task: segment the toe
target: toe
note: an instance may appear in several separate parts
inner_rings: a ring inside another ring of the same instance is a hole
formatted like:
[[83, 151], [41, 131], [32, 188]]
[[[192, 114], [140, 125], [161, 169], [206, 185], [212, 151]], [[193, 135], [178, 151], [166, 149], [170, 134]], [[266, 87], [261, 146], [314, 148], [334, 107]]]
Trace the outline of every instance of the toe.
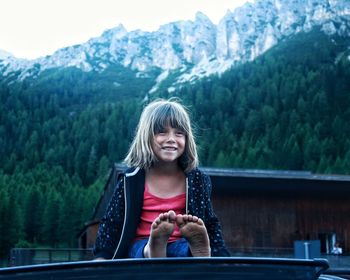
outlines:
[[202, 219], [200, 218], [198, 218], [197, 223], [200, 225], [204, 225], [204, 223]]
[[185, 222], [186, 224], [189, 220], [189, 217], [192, 215], [183, 215], [184, 224]]
[[172, 223], [176, 221], [176, 213], [172, 210], [171, 209], [168, 213], [168, 218], [170, 223], [171, 222]]
[[193, 216], [192, 219], [192, 221], [196, 223], [197, 221], [198, 223], [199, 218], [197, 216]]
[[186, 223], [184, 219], [184, 215], [179, 214], [179, 215], [176, 216], [176, 222], [179, 228], [180, 226], [180, 228], [183, 227]]

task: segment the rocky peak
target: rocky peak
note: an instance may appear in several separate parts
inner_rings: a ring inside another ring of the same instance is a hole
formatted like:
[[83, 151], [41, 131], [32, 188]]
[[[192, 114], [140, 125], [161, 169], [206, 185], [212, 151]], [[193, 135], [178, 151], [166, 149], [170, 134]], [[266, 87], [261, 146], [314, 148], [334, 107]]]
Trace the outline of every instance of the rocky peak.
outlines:
[[12, 57], [14, 56], [10, 53], [6, 51], [0, 49], [0, 60], [6, 59]]
[[[121, 25], [106, 31], [99, 37], [90, 39], [87, 43], [58, 50], [51, 56], [31, 61], [20, 60], [0, 54], [0, 72], [4, 75], [9, 75], [17, 71], [21, 71], [20, 77], [28, 77], [29, 73], [36, 73], [49, 68], [74, 66], [86, 71], [102, 71], [112, 64], [118, 64], [141, 73], [146, 73], [156, 68], [162, 73], [157, 81], [164, 79], [169, 71], [180, 69], [181, 74], [178, 78], [179, 82], [186, 81], [214, 73], [221, 73], [236, 64], [252, 60], [263, 53], [276, 44], [282, 39], [302, 31], [307, 32], [317, 25], [327, 34], [340, 33], [345, 36], [350, 36], [350, 1], [344, 0], [257, 0], [253, 3], [248, 2], [232, 12], [228, 10], [216, 27], [207, 16], [200, 12], [196, 14], [194, 21], [179, 21], [163, 25], [155, 32], [146, 32], [139, 30], [129, 32]], [[40, 63], [39, 71], [34, 72], [29, 70], [35, 66], [37, 70]]]

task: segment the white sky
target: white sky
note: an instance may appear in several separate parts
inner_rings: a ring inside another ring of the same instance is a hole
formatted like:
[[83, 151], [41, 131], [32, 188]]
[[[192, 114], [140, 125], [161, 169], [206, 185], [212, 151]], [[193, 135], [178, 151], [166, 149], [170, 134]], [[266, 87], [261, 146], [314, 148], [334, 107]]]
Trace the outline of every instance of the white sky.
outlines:
[[0, 49], [11, 53], [17, 57], [31, 59], [50, 54], [60, 48], [86, 42], [89, 38], [100, 36], [105, 30], [118, 26], [121, 22], [128, 31], [139, 29], [146, 31], [155, 31], [163, 24], [180, 20], [194, 20], [196, 12], [200, 11], [207, 15], [215, 25], [226, 13], [228, 9], [232, 11], [238, 6], [242, 5], [248, 0], [0, 0]]

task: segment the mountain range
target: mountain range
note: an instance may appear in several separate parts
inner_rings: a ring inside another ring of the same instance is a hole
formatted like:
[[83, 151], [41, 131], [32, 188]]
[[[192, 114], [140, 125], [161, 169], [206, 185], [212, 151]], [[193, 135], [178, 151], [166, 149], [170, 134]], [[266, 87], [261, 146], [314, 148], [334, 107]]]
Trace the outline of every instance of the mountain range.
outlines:
[[249, 2], [231, 12], [227, 12], [220, 21], [218, 25], [213, 24], [207, 16], [198, 11], [194, 21], [181, 21], [169, 23], [161, 26], [157, 31], [147, 32], [140, 30], [129, 32], [121, 25], [106, 31], [99, 37], [91, 39], [85, 43], [57, 50], [53, 55], [31, 60], [19, 59], [4, 51], [0, 51], [0, 70], [1, 80], [6, 83], [11, 83], [31, 79], [34, 84], [36, 79], [46, 75], [47, 71], [60, 70], [72, 67], [84, 72], [102, 76], [111, 72], [125, 72], [129, 78], [122, 79], [118, 76], [110, 80], [115, 87], [126, 86], [132, 81], [148, 79], [147, 86], [144, 91], [152, 94], [165, 84], [169, 92], [175, 90], [176, 86], [184, 82], [190, 82], [211, 74], [220, 74], [234, 66], [254, 59], [282, 41], [300, 32], [308, 32], [318, 25], [324, 33], [331, 35], [350, 36], [350, 0], [256, 0], [253, 4]]

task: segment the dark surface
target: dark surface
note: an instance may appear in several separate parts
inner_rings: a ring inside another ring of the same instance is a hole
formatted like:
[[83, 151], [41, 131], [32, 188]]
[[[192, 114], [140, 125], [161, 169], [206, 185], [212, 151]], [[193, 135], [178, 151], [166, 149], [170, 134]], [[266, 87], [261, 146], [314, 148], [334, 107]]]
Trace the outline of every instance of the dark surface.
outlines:
[[202, 280], [209, 279], [257, 279], [261, 280], [268, 279], [317, 279], [328, 267], [328, 261], [321, 259], [313, 260], [262, 258], [169, 258], [165, 259], [127, 259], [111, 261], [97, 261], [64, 263], [16, 267], [0, 269], [0, 279], [81, 279], [97, 279], [101, 280], [114, 279], [138, 279], [142, 280], [153, 279], [160, 279], [173, 280], [189, 279], [193, 280], [198, 279]]
[[335, 278], [326, 278], [329, 279], [340, 279], [335, 277], [339, 277], [342, 279], [350, 279], [350, 269], [327, 269], [329, 270], [325, 271], [323, 277], [333, 277]]

